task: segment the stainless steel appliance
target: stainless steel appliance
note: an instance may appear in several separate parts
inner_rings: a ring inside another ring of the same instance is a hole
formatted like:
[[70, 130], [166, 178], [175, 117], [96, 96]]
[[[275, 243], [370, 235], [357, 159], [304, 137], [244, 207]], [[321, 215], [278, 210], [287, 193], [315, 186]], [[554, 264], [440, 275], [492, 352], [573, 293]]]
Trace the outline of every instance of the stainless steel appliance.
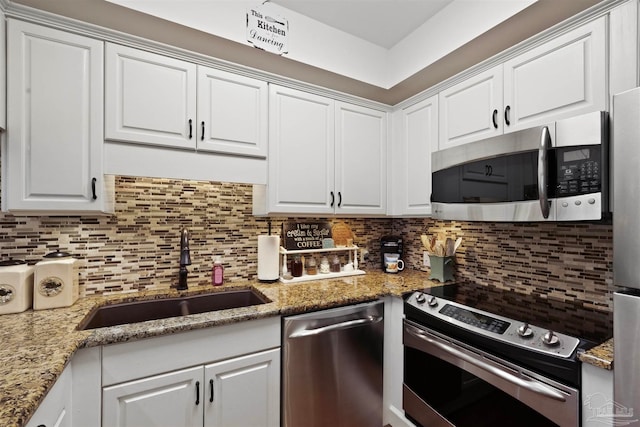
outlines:
[[611, 313], [593, 310], [578, 303], [559, 301], [492, 286], [463, 283], [433, 288], [411, 294], [405, 301], [405, 318], [403, 327], [404, 363], [403, 407], [408, 418], [423, 427], [440, 426], [578, 426], [580, 422], [580, 401], [581, 367], [576, 354], [605, 340], [611, 333]]
[[282, 426], [287, 427], [314, 426], [357, 427], [382, 426], [383, 332], [383, 302], [373, 302], [287, 317], [283, 321]]
[[595, 112], [548, 124], [438, 151], [432, 154], [432, 202], [434, 218], [449, 220], [494, 221], [556, 221], [599, 220], [607, 218], [609, 210], [608, 189], [608, 114], [604, 112]]
[[384, 271], [385, 268], [384, 257], [385, 254], [397, 254], [398, 258], [402, 259], [403, 251], [403, 240], [401, 236], [383, 236], [380, 241], [381, 249], [380, 248], [381, 256], [381, 267]]
[[613, 174], [614, 190], [613, 205], [614, 209], [613, 222], [613, 259], [614, 285], [627, 287], [614, 293], [614, 398], [616, 406], [616, 420], [632, 422], [628, 425], [640, 425], [640, 350], [640, 244], [638, 232], [640, 224], [640, 90], [639, 88], [614, 96], [613, 105], [615, 116], [613, 126]]

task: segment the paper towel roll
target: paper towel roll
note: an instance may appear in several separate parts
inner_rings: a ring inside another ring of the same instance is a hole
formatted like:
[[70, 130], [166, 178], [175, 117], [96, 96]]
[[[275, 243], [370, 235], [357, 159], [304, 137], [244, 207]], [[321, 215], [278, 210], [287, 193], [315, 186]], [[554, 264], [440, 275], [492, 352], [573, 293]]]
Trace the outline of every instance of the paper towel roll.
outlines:
[[272, 281], [279, 279], [279, 257], [280, 237], [276, 235], [260, 235], [258, 238], [258, 280]]

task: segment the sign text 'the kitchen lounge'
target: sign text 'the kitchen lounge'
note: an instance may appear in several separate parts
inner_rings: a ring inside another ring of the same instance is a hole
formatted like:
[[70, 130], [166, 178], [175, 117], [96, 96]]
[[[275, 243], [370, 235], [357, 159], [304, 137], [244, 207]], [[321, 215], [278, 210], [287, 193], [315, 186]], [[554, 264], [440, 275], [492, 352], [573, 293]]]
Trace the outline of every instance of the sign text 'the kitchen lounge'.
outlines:
[[288, 45], [287, 41], [288, 35], [288, 21], [281, 17], [275, 16], [274, 14], [261, 11], [256, 8], [250, 8], [247, 12], [247, 41], [251, 43], [256, 47], [277, 54], [284, 54], [288, 52]]

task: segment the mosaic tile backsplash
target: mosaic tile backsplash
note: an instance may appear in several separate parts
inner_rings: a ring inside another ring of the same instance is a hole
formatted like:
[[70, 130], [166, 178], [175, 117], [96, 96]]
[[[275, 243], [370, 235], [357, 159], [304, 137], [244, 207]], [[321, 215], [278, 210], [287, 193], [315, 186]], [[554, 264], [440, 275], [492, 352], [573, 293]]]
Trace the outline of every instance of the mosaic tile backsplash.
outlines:
[[[112, 216], [56, 217], [20, 217], [0, 212], [0, 260], [9, 257], [24, 259], [33, 264], [49, 252], [60, 248], [83, 260], [80, 277], [82, 295], [116, 292], [128, 292], [152, 288], [166, 288], [176, 284], [179, 264], [180, 230], [185, 227], [189, 229], [192, 264], [189, 268], [189, 283], [209, 283], [213, 256], [222, 255], [226, 281], [237, 281], [255, 278], [257, 271], [257, 236], [268, 232], [268, 219], [252, 216], [252, 186], [243, 184], [125, 177], [116, 177], [116, 213]], [[612, 226], [581, 223], [563, 224], [519, 224], [440, 222], [428, 218], [390, 219], [331, 218], [330, 222], [345, 221], [354, 231], [356, 244], [370, 251], [370, 260], [363, 268], [379, 268], [379, 240], [382, 235], [397, 234], [403, 235], [407, 268], [424, 269], [420, 235], [443, 232], [450, 236], [462, 236], [463, 243], [456, 257], [456, 275], [458, 279], [497, 284], [526, 293], [536, 293], [559, 299], [576, 299], [605, 310], [612, 310]], [[276, 232], [280, 230], [283, 219], [274, 217], [271, 228]], [[291, 220], [314, 221], [309, 218], [287, 218]]]

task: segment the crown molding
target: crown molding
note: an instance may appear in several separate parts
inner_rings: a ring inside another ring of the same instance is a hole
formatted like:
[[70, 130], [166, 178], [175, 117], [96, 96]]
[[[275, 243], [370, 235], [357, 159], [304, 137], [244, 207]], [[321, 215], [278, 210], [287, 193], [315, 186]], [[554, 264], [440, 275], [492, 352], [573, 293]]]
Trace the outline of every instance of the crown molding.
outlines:
[[[284, 86], [355, 104], [385, 111], [401, 108], [430, 97], [445, 89], [548, 41], [587, 22], [605, 15], [613, 8], [630, 0], [604, 0], [526, 39], [458, 72], [451, 72], [440, 81], [423, 84], [419, 90], [407, 89], [421, 84], [410, 80], [418, 80], [426, 75], [440, 75], [443, 64], [454, 62], [456, 57], [462, 57], [476, 46], [500, 35], [500, 25], [443, 58], [405, 81], [389, 89], [380, 88], [286, 58], [279, 57], [257, 49], [144, 14], [99, 0], [82, 0], [88, 10], [94, 5], [114, 12], [120, 16], [133, 16], [129, 21], [145, 22], [157, 28], [166, 28], [166, 34], [172, 33], [182, 37], [181, 42], [188, 37], [192, 39], [199, 37], [205, 39], [206, 46], [203, 51], [215, 44], [217, 50], [228, 57], [249, 59], [253, 66], [202, 53], [192, 49], [187, 49], [159, 41], [40, 9], [28, 5], [47, 6], [66, 3], [60, 0], [50, 3], [50, 0], [0, 0], [0, 6], [4, 6], [6, 17], [20, 19], [111, 42], [121, 44], [258, 79]], [[537, 4], [543, 12], [557, 0], [538, 0], [534, 5], [520, 13], [530, 13]], [[110, 22], [116, 28], [119, 23]], [[519, 19], [526, 19], [526, 14]]]

